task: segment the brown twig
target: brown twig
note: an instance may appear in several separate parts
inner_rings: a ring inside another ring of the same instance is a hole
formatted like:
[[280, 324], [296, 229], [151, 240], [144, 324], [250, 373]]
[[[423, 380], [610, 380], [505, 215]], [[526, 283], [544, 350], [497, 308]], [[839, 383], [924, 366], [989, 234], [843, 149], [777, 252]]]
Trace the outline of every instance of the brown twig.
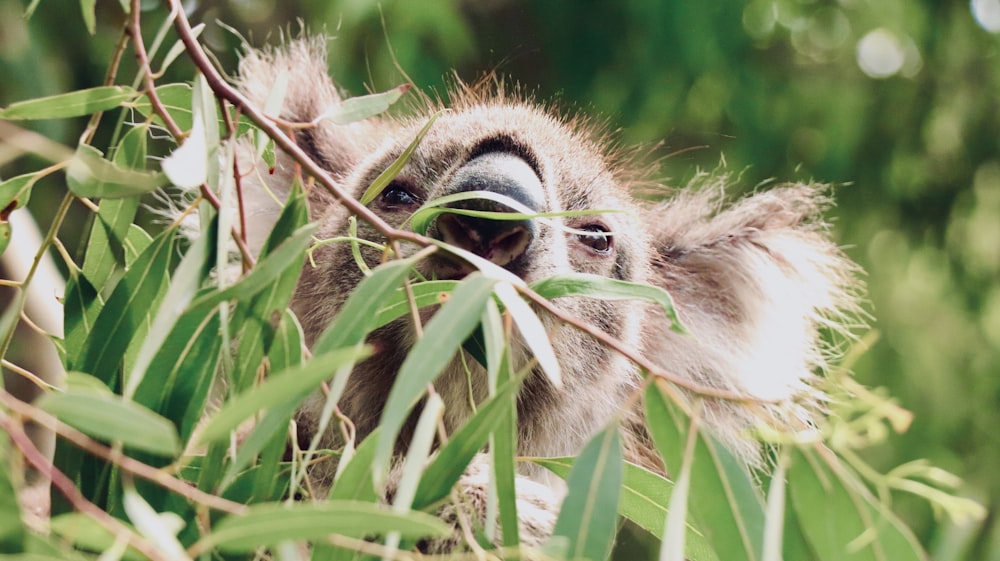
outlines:
[[[131, 0], [130, 17], [128, 28], [128, 34], [132, 37], [136, 52], [136, 57], [142, 73], [146, 95], [150, 102], [151, 108], [163, 121], [167, 129], [179, 144], [187, 135], [177, 124], [166, 109], [156, 92], [155, 77], [141, 33], [140, 16], [140, 0]], [[232, 235], [243, 258], [250, 263], [254, 263], [254, 259], [247, 245], [237, 231], [233, 228]], [[203, 183], [200, 187], [201, 195], [216, 209], [220, 209], [221, 205], [217, 196]], [[177, 11], [179, 17], [187, 21], [180, 5], [171, 5], [172, 9]]]
[[124, 537], [128, 544], [150, 559], [168, 561], [166, 557], [151, 543], [144, 538], [136, 534], [124, 524], [85, 498], [72, 480], [54, 466], [35, 446], [31, 439], [18, 424], [4, 413], [0, 412], [0, 425], [28, 462], [54, 485], [78, 511], [90, 517], [99, 525], [115, 536]]

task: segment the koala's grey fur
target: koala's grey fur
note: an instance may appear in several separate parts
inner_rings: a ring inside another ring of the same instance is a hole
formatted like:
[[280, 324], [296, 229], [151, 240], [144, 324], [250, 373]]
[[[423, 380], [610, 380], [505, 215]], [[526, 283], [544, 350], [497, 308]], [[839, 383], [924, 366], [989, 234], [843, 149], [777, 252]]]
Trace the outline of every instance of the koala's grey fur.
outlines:
[[[589, 121], [566, 117], [494, 82], [479, 86], [458, 85], [451, 94], [450, 110], [439, 118], [396, 181], [426, 201], [448, 193], [464, 166], [478, 154], [510, 154], [529, 164], [538, 175], [531, 196], [543, 211], [607, 209], [619, 212], [562, 219], [568, 227], [580, 229], [598, 223], [614, 234], [611, 250], [602, 254], [576, 234], [539, 225], [526, 251], [505, 266], [528, 282], [560, 273], [583, 272], [663, 287], [670, 293], [691, 336], [676, 334], [661, 311], [638, 301], [605, 302], [582, 298], [561, 298], [553, 304], [644, 353], [669, 373], [709, 386], [765, 400], [759, 404], [708, 400], [704, 413], [708, 428], [750, 464], [760, 461], [760, 446], [746, 435], [757, 424], [802, 429], [823, 406], [824, 396], [814, 385], [815, 374], [824, 369], [829, 349], [820, 343], [820, 328], [841, 329], [857, 311], [856, 268], [829, 238], [819, 215], [827, 203], [821, 187], [801, 184], [781, 186], [728, 205], [723, 202], [724, 178], [708, 177], [660, 204], [641, 204], [631, 191], [647, 184], [642, 172]], [[573, 327], [542, 314], [563, 371], [564, 387], [555, 389], [539, 372], [528, 377], [518, 399], [518, 452], [530, 456], [572, 455], [619, 410], [641, 382], [641, 374], [631, 362]], [[427, 101], [409, 117], [380, 116], [343, 127], [326, 122], [296, 133], [296, 139], [351, 196], [358, 197], [413, 139], [439, 104]], [[240, 66], [240, 87], [260, 107], [275, 83], [287, 80], [289, 87], [280, 116], [289, 121], [308, 122], [343, 98], [327, 74], [322, 39], [293, 41], [280, 48], [249, 52]], [[369, 338], [377, 353], [355, 368], [339, 408], [357, 426], [359, 440], [375, 428], [393, 379], [415, 336], [405, 318], [377, 331]], [[292, 303], [310, 343], [329, 323], [362, 276], [347, 244], [326, 244], [315, 252], [315, 266], [306, 266]], [[245, 149], [241, 162], [256, 246], [276, 218], [280, 207], [266, 191], [285, 196], [297, 167], [282, 153], [272, 171]], [[468, 379], [457, 358], [433, 384], [446, 405], [445, 426], [452, 431], [470, 414]], [[345, 235], [349, 212], [321, 188], [309, 192], [313, 218], [323, 221], [318, 238]], [[663, 470], [642, 428], [641, 407], [636, 407], [625, 435], [629, 459], [651, 468]], [[316, 396], [299, 413], [300, 429], [331, 447], [339, 446], [337, 430], [316, 436], [316, 420], [323, 398]], [[369, 206], [391, 225], [400, 225], [413, 209], [376, 201]], [[455, 264], [431, 258], [420, 264], [424, 275], [455, 273]], [[485, 373], [473, 360], [472, 394], [479, 401], [486, 395]], [[542, 518], [525, 541], [538, 544], [551, 530], [551, 516]], [[474, 465], [461, 484], [474, 495], [486, 487]], [[384, 242], [375, 229], [361, 222], [359, 236]], [[313, 473], [321, 486], [332, 477], [332, 466]], [[526, 365], [531, 354], [517, 344], [515, 362]], [[364, 257], [374, 267], [381, 254], [367, 249]], [[444, 235], [433, 226], [428, 235]]]

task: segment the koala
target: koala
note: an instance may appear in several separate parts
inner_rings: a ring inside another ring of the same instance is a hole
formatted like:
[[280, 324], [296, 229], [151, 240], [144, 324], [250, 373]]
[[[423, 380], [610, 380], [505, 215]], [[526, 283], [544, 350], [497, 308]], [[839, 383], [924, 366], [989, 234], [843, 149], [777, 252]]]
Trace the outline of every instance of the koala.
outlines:
[[[474, 85], [456, 84], [445, 102], [423, 98], [404, 116], [378, 116], [343, 126], [324, 121], [294, 132], [296, 143], [321, 165], [344, 191], [357, 198], [405, 150], [431, 115], [446, 107], [403, 169], [368, 207], [387, 223], [398, 227], [426, 201], [465, 191], [488, 191], [503, 195], [538, 213], [598, 209], [606, 212], [554, 219], [562, 228], [536, 220], [495, 220], [442, 213], [426, 234], [469, 251], [530, 282], [558, 274], [579, 272], [661, 287], [671, 294], [688, 335], [676, 332], [662, 310], [640, 301], [603, 301], [580, 297], [557, 298], [551, 304], [643, 354], [666, 372], [702, 385], [747, 396], [747, 401], [707, 400], [703, 416], [709, 430], [750, 465], [762, 463], [761, 445], [747, 435], [758, 425], [804, 428], [823, 410], [825, 397], [815, 383], [835, 348], [822, 342], [822, 331], [844, 331], [857, 315], [859, 292], [856, 267], [832, 241], [819, 214], [830, 204], [821, 185], [782, 185], [729, 204], [724, 197], [726, 177], [706, 176], [654, 203], [640, 201], [634, 193], [650, 184], [647, 169], [589, 119], [564, 115], [493, 78]], [[517, 450], [523, 456], [572, 456], [623, 407], [642, 384], [644, 374], [630, 360], [581, 331], [540, 312], [562, 369], [563, 385], [557, 388], [537, 368], [526, 377], [517, 399]], [[249, 51], [241, 61], [238, 84], [250, 100], [261, 107], [281, 74], [290, 86], [279, 115], [285, 121], [308, 122], [345, 98], [327, 73], [324, 39], [306, 37], [275, 48]], [[354, 367], [339, 407], [362, 439], [376, 427], [397, 371], [416, 338], [411, 321], [404, 317], [370, 335], [375, 354]], [[310, 344], [322, 332], [363, 277], [348, 244], [325, 244], [314, 253], [315, 265], [305, 265], [291, 305]], [[240, 156], [254, 245], [259, 246], [280, 211], [278, 200], [287, 194], [299, 167], [281, 152], [272, 168], [247, 147]], [[487, 398], [486, 375], [480, 364], [455, 358], [433, 384], [445, 404], [444, 425], [451, 432], [471, 415], [470, 392], [477, 402]], [[524, 544], [538, 545], [551, 533], [560, 496], [543, 474], [525, 467], [518, 487]], [[346, 234], [350, 212], [324, 189], [309, 191], [312, 219], [322, 222], [317, 237], [330, 238]], [[632, 406], [624, 431], [627, 459], [661, 473], [664, 469], [650, 443], [639, 406]], [[343, 445], [338, 430], [317, 434], [322, 395], [307, 400], [297, 415], [300, 437], [333, 448]], [[460, 279], [476, 269], [470, 264], [438, 252], [417, 265], [426, 278]], [[459, 484], [480, 505], [486, 489], [485, 471], [474, 463]], [[310, 473], [319, 490], [329, 485], [336, 467], [325, 461]], [[514, 343], [515, 368], [528, 365], [533, 357], [522, 341]], [[463, 208], [501, 212], [511, 210], [488, 200], [473, 200]], [[360, 222], [357, 236], [380, 243], [386, 240], [372, 225]], [[362, 248], [363, 259], [372, 267], [383, 257], [377, 249]], [[403, 430], [399, 453], [410, 439]], [[448, 543], [427, 549], [445, 552]], [[419, 249], [403, 245], [404, 254]], [[434, 312], [422, 310], [424, 321]], [[471, 386], [465, 368], [472, 368]]]

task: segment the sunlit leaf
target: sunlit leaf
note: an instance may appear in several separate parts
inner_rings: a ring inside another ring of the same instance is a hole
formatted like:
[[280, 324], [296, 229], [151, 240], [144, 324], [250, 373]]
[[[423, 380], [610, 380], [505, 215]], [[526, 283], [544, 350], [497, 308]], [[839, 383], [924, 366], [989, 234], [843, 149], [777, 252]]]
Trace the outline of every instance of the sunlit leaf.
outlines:
[[[703, 431], [699, 431], [691, 473], [691, 485], [688, 506], [688, 523], [704, 534], [722, 560], [758, 560], [762, 551], [764, 520], [763, 501], [744, 465], [712, 437]], [[645, 402], [649, 429], [657, 449], [664, 461], [668, 473], [680, 473], [684, 462], [684, 444], [687, 440], [688, 419], [657, 386], [664, 382], [657, 380], [646, 393]]]
[[204, 124], [200, 119], [196, 119], [188, 137], [184, 139], [183, 143], [161, 162], [163, 172], [172, 184], [183, 189], [194, 189], [205, 183], [208, 177], [208, 153], [206, 145], [206, 134]]
[[297, 399], [304, 399], [308, 393], [314, 390], [344, 363], [353, 363], [371, 353], [366, 348], [345, 348], [314, 356], [309, 362], [272, 375], [262, 384], [227, 401], [218, 412], [212, 415], [200, 435], [200, 442], [210, 442], [228, 438], [229, 433], [245, 420], [260, 411]]
[[393, 163], [388, 166], [384, 171], [379, 174], [359, 199], [362, 205], [366, 205], [375, 199], [394, 178], [399, 174], [403, 167], [407, 164], [413, 153], [433, 124], [443, 112], [438, 112], [429, 118], [427, 122], [418, 133], [414, 139]]
[[77, 149], [66, 171], [67, 185], [74, 194], [84, 197], [124, 197], [143, 194], [155, 190], [165, 184], [165, 179], [161, 174], [124, 168], [103, 158], [103, 154], [98, 149], [82, 143]]
[[318, 540], [330, 534], [335, 534], [359, 538], [369, 536], [374, 531], [381, 534], [398, 532], [405, 537], [416, 538], [448, 535], [451, 529], [433, 515], [417, 512], [395, 513], [386, 507], [374, 504], [349, 501], [331, 501], [322, 503], [266, 504], [251, 506], [242, 515], [231, 515], [220, 521], [202, 543], [205, 547], [212, 546], [224, 552], [251, 552], [262, 546], [271, 546], [287, 540]]
[[133, 98], [137, 95], [133, 89], [123, 86], [101, 86], [52, 96], [13, 103], [0, 111], [0, 118], [11, 120], [57, 119], [82, 116], [114, 108]]
[[533, 283], [529, 286], [541, 296], [548, 299], [570, 296], [584, 296], [601, 300], [613, 301], [620, 300], [642, 300], [658, 304], [666, 316], [672, 320], [672, 329], [680, 333], [687, 333], [677, 315], [671, 296], [663, 289], [652, 285], [623, 281], [603, 276], [584, 273], [570, 273], [550, 277]]
[[47, 394], [40, 400], [40, 407], [59, 418], [63, 422], [97, 438], [107, 441], [119, 441], [127, 447], [163, 456], [172, 456], [180, 451], [180, 444], [175, 428], [171, 422], [146, 408], [112, 394], [103, 395], [87, 391], [78, 392], [71, 390]]
[[157, 513], [138, 493], [132, 485], [127, 485], [124, 491], [123, 500], [123, 509], [139, 533], [155, 545], [164, 555], [173, 560], [182, 561], [190, 559], [184, 548], [175, 536], [183, 527], [184, 521], [180, 519], [176, 513], [170, 512]]
[[410, 88], [410, 84], [404, 84], [384, 92], [349, 98], [329, 108], [314, 119], [314, 123], [327, 120], [337, 125], [345, 125], [366, 119], [384, 112], [393, 104], [400, 99], [405, 92]]
[[453, 292], [451, 297], [434, 316], [424, 329], [424, 336], [414, 345], [401, 366], [386, 402], [380, 422], [382, 432], [374, 464], [377, 479], [387, 466], [398, 434], [411, 409], [429, 384], [447, 365], [478, 323], [486, 302], [492, 295], [496, 282], [473, 272]]
[[500, 301], [511, 315], [520, 332], [522, 338], [532, 352], [542, 371], [555, 387], [560, 387], [562, 383], [561, 368], [548, 334], [544, 326], [533, 309], [524, 301], [511, 284], [504, 282], [499, 282], [496, 286], [495, 292]]

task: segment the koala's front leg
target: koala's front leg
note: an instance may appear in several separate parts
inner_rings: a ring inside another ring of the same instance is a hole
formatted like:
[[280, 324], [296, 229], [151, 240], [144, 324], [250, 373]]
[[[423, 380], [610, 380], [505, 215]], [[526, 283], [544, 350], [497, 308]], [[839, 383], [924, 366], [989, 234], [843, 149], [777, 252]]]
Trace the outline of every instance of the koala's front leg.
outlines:
[[[491, 469], [488, 455], [482, 452], [473, 459], [456, 485], [457, 500], [446, 504], [436, 514], [455, 529], [449, 537], [422, 542], [418, 547], [422, 552], [430, 554], [454, 553], [463, 549], [461, 544], [466, 541], [462, 524], [471, 525], [473, 530], [485, 527], [489, 481]], [[520, 543], [527, 549], [538, 549], [552, 534], [561, 503], [561, 495], [550, 487], [523, 476], [517, 476], [515, 482], [516, 500], [519, 523]], [[498, 526], [494, 546], [502, 547], [502, 540]], [[532, 556], [526, 553], [526, 560]]]

